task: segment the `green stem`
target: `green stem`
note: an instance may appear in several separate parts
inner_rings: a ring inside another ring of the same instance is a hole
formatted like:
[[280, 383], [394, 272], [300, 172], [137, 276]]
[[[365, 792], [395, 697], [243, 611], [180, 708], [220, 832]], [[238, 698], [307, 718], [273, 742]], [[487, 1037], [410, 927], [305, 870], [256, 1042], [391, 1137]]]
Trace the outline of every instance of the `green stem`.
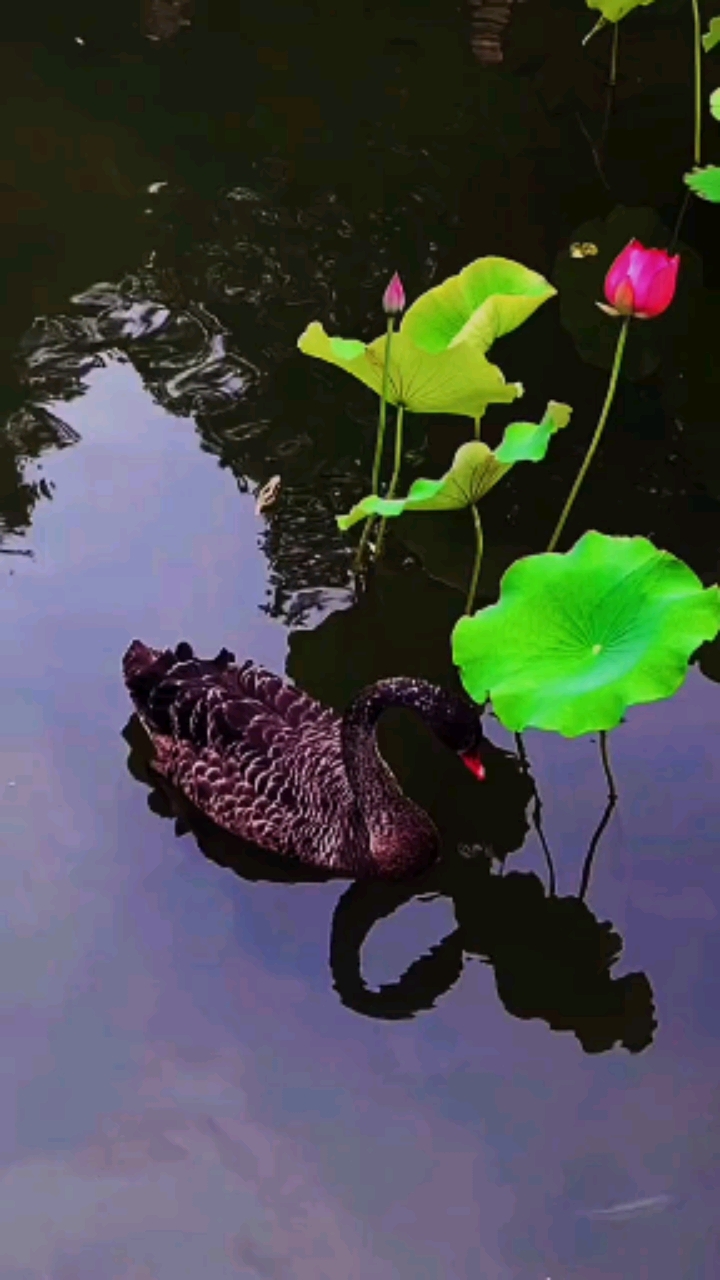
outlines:
[[479, 441], [480, 437], [480, 425], [483, 414], [482, 412], [473, 418], [474, 423], [474, 438]]
[[[400, 473], [402, 461], [403, 433], [403, 424], [404, 406], [400, 403], [397, 408], [395, 431], [394, 463], [392, 475], [386, 497], [391, 500], [394, 496]], [[384, 516], [380, 522], [374, 560], [378, 559], [381, 553], [384, 539], [387, 520]]]
[[630, 317], [626, 316], [623, 320], [617, 343], [608, 389], [595, 432], [580, 469], [550, 540], [547, 550], [551, 552], [555, 549], [575, 500], [599, 444], [614, 397], [627, 336]]
[[[385, 348], [379, 415], [371, 480], [371, 494], [377, 494], [379, 490], [380, 473], [385, 439], [387, 407], [387, 393], [389, 378], [390, 358], [394, 321], [395, 317], [390, 314], [387, 318], [387, 338]], [[355, 563], [356, 569], [362, 568], [368, 540], [375, 522], [373, 517], [368, 517], [365, 522], [361, 538], [356, 552]]]
[[472, 503], [470, 508], [474, 523], [476, 543], [476, 549], [473, 567], [465, 607], [465, 614], [471, 616], [479, 577], [483, 553], [483, 532], [480, 518], [476, 503]]
[[379, 485], [380, 471], [386, 426], [387, 392], [389, 378], [390, 358], [394, 317], [390, 314], [387, 318], [387, 338], [385, 347], [381, 397], [377, 435], [371, 482], [371, 493], [375, 494], [379, 492]]
[[698, 0], [691, 0], [693, 13], [694, 37], [694, 130], [693, 152], [694, 166], [701, 167], [702, 109], [702, 60], [701, 21]]

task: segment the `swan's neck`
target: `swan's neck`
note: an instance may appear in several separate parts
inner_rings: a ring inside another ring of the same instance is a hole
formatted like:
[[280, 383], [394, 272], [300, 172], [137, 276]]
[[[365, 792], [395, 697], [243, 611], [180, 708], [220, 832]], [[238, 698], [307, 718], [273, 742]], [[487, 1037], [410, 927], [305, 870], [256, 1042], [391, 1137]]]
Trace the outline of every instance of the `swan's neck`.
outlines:
[[391, 707], [405, 707], [413, 710], [445, 741], [457, 750], [470, 745], [477, 735], [477, 718], [466, 703], [425, 681], [405, 677], [381, 681], [362, 692], [348, 707], [342, 721], [342, 750], [347, 775], [368, 833], [370, 854], [377, 862], [397, 862], [405, 858], [421, 861], [437, 850], [437, 831], [425, 813], [404, 795], [391, 771], [377, 748], [376, 725], [384, 710]]

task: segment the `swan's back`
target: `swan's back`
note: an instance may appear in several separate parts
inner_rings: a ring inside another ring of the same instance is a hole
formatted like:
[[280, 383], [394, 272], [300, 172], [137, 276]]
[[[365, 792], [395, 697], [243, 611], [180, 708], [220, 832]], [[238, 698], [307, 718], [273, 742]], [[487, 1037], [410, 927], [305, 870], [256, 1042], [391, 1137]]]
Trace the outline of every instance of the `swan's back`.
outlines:
[[288, 853], [310, 863], [346, 869], [354, 851], [361, 858], [367, 835], [346, 775], [340, 743], [340, 722], [334, 713], [276, 675], [249, 661], [236, 666], [234, 655], [223, 649], [213, 660], [198, 660], [187, 643], [173, 650], [157, 651], [135, 640], [122, 658], [124, 678], [136, 709], [153, 742], [156, 755], [154, 766], [222, 827], [269, 850]]

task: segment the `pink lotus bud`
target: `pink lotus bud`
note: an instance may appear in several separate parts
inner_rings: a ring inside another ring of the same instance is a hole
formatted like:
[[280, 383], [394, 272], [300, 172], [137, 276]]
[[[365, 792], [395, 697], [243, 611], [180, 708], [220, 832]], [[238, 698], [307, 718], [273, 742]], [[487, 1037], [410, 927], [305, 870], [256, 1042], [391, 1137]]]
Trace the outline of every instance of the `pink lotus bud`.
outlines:
[[399, 274], [395, 271], [391, 280], [384, 293], [382, 303], [385, 313], [390, 316], [397, 316], [404, 310], [406, 303], [405, 292]]
[[674, 297], [681, 256], [670, 257], [664, 250], [644, 248], [638, 240], [632, 240], [613, 262], [606, 276], [604, 290], [608, 305], [601, 303], [596, 304], [610, 314], [646, 319], [657, 317], [668, 308]]

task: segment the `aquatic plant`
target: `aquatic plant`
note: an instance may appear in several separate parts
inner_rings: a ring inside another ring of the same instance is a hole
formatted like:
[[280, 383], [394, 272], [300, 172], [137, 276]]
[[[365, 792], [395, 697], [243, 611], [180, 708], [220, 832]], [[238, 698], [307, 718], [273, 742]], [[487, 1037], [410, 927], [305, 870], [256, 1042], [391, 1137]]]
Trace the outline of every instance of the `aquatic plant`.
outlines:
[[[497, 338], [515, 329], [557, 291], [541, 275], [508, 259], [489, 257], [476, 260], [458, 274], [422, 294], [407, 311], [392, 342], [388, 363], [387, 401], [412, 412], [457, 414], [474, 418], [481, 415], [489, 403], [510, 403], [523, 392], [521, 383], [507, 383], [500, 369], [486, 360], [486, 353]], [[342, 368], [381, 396], [387, 335], [366, 344], [358, 340], [329, 336], [320, 322], [312, 321], [297, 341], [301, 352]]]
[[[328, 336], [320, 322], [312, 322], [298, 339], [298, 347], [306, 354], [343, 368], [381, 396], [381, 412], [385, 401], [397, 406], [394, 461], [387, 497], [394, 497], [402, 459], [403, 412], [459, 414], [474, 419], [476, 438], [481, 417], [489, 403], [510, 403], [523, 393], [522, 383], [507, 383], [501, 370], [487, 360], [486, 354], [496, 339], [514, 330], [557, 291], [541, 275], [509, 259], [485, 256], [421, 295], [408, 309], [395, 336], [388, 333], [370, 343]], [[372, 480], [373, 492], [379, 487], [379, 465], [382, 442], [377, 441]]]
[[573, 737], [617, 727], [629, 706], [671, 697], [684, 682], [690, 657], [702, 642], [713, 639], [720, 629], [720, 587], [705, 587], [695, 573], [682, 561], [642, 537], [617, 537], [590, 530], [566, 553], [544, 553], [519, 559], [504, 573], [498, 602], [458, 621], [452, 633], [453, 658], [466, 691], [481, 705], [489, 698], [501, 723], [517, 733], [531, 726]]
[[477, 504], [517, 461], [541, 461], [545, 456], [552, 434], [568, 424], [572, 411], [569, 405], [550, 402], [540, 423], [516, 422], [506, 428], [500, 445], [494, 451], [479, 440], [467, 441], [456, 452], [450, 470], [438, 480], [419, 479], [414, 482], [405, 498], [383, 498], [375, 494], [365, 497], [346, 514], [337, 518], [339, 528], [345, 531], [361, 520], [377, 515], [394, 518], [408, 511], [434, 511], [470, 508], [475, 528], [476, 552], [466, 603], [466, 613], [471, 611], [480, 570], [483, 550], [483, 535]]
[[[702, 198], [711, 202], [720, 203], [720, 167], [713, 165], [701, 167], [696, 167], [689, 173], [685, 174], [683, 180], [692, 192]], [[716, 89], [711, 93], [709, 101], [710, 111], [716, 120], [720, 120], [720, 89]], [[705, 46], [711, 49], [720, 39], [720, 17], [711, 23], [711, 31], [715, 23], [712, 44]]]
[[605, 279], [605, 291], [606, 303], [598, 302], [598, 307], [613, 316], [622, 318], [622, 324], [618, 338], [608, 388], [595, 431], [573, 486], [548, 544], [548, 551], [553, 551], [559, 540], [571, 509], [600, 442], [615, 393], [630, 321], [633, 317], [640, 320], [655, 318], [664, 312], [670, 304], [675, 292], [680, 261], [679, 255], [671, 257], [663, 250], [645, 248], [636, 240], [632, 240], [611, 265]]
[[[601, 12], [600, 16], [595, 25], [581, 42], [585, 45], [598, 32], [610, 23], [615, 27], [614, 42], [617, 34], [617, 24], [625, 17], [636, 8], [649, 5], [654, 0], [586, 0], [587, 8]], [[615, 42], [613, 56], [616, 57], [617, 47]]]

